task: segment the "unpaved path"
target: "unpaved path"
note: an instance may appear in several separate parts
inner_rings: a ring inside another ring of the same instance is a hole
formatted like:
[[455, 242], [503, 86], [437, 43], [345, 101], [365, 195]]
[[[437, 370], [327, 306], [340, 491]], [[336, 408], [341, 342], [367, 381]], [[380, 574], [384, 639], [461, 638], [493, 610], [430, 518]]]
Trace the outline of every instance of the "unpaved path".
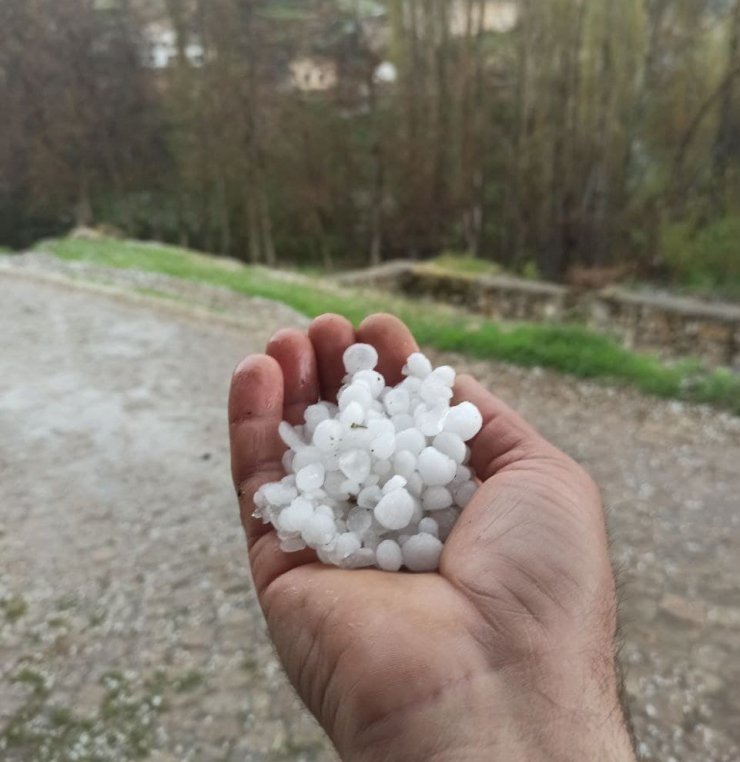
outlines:
[[[0, 266], [0, 727], [0, 758], [7, 760], [128, 760], [140, 753], [152, 760], [331, 760], [321, 733], [295, 700], [273, 656], [247, 578], [244, 547], [229, 480], [224, 404], [230, 370], [245, 352], [259, 349], [277, 326], [305, 324], [303, 319], [281, 306], [189, 284], [179, 296], [229, 311], [230, 320], [157, 300], [117, 295], [38, 277], [21, 261]], [[706, 762], [740, 760], [740, 420], [715, 411], [659, 401], [542, 372], [446, 358], [478, 374], [552, 438], [589, 467], [603, 487], [610, 514], [615, 559], [621, 570], [626, 681], [639, 743], [645, 759]], [[135, 286], [169, 290], [160, 276], [136, 276]], [[133, 275], [111, 273], [108, 280], [130, 286]]]

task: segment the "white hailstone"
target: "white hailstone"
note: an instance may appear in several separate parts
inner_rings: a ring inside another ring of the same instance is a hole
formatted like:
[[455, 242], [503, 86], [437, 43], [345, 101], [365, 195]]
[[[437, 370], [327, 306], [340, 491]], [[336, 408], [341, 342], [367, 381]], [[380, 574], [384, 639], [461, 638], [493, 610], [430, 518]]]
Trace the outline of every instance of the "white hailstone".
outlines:
[[291, 450], [296, 451], [300, 449], [306, 445], [306, 443], [293, 426], [286, 421], [282, 421], [278, 427], [278, 433], [282, 440]]
[[404, 564], [409, 570], [423, 572], [438, 569], [439, 559], [443, 546], [441, 541], [436, 537], [427, 533], [422, 532], [411, 537], [402, 545], [402, 552]]
[[415, 503], [413, 498], [406, 489], [401, 488], [384, 495], [374, 508], [374, 514], [377, 521], [386, 529], [397, 530], [407, 527], [414, 513]]
[[453, 496], [448, 488], [442, 486], [431, 486], [424, 490], [422, 497], [422, 505], [425, 511], [438, 511], [450, 507], [453, 503]]
[[424, 483], [428, 486], [444, 485], [450, 482], [454, 477], [457, 466], [455, 462], [448, 456], [433, 447], [427, 447], [419, 455], [417, 467], [420, 475]]
[[425, 517], [420, 520], [418, 526], [419, 532], [430, 534], [434, 536], [434, 537], [438, 537], [439, 533], [439, 527], [437, 521], [430, 517]]
[[314, 508], [312, 502], [302, 497], [296, 497], [285, 510], [280, 513], [278, 520], [278, 528], [282, 531], [288, 533], [302, 532], [314, 515]]
[[304, 418], [307, 431], [313, 432], [318, 424], [322, 421], [330, 418], [331, 414], [328, 404], [320, 402], [307, 407], [304, 414]]
[[363, 488], [357, 496], [357, 505], [363, 508], [373, 508], [381, 498], [383, 494], [381, 488], [377, 485], [370, 485]]
[[410, 428], [396, 434], [395, 440], [396, 442], [396, 450], [407, 450], [417, 457], [426, 446], [426, 438], [420, 431], [414, 428]]
[[395, 490], [405, 487], [407, 483], [407, 479], [402, 476], [403, 475], [396, 474], [389, 479], [382, 487], [382, 492], [384, 495], [389, 493]]
[[351, 345], [344, 353], [346, 375], [336, 404], [322, 401], [306, 407], [303, 424], [295, 426], [283, 421], [278, 432], [288, 448], [281, 459], [287, 475], [279, 482], [263, 485], [254, 496], [255, 516], [274, 525], [284, 553], [313, 548], [320, 561], [349, 568], [376, 567], [390, 571], [432, 571], [438, 567], [442, 544], [478, 487], [467, 465], [471, 450], [464, 444], [480, 430], [483, 417], [469, 401], [450, 407], [455, 371], [449, 366], [434, 368], [421, 352], [410, 355], [403, 369], [404, 380], [390, 388], [376, 369], [378, 354], [371, 345]]
[[350, 531], [351, 532], [344, 532], [337, 537], [334, 552], [336, 556], [339, 560], [343, 560], [352, 555], [361, 548], [361, 542], [355, 533]]
[[366, 412], [362, 405], [356, 401], [352, 401], [342, 411], [339, 418], [340, 422], [345, 426], [349, 427], [361, 425], [364, 421], [366, 416]]
[[444, 422], [444, 430], [451, 433], [457, 434], [464, 441], [471, 439], [480, 431], [482, 424], [482, 416], [477, 407], [470, 402], [465, 401], [450, 408]]
[[[375, 404], [375, 399], [382, 393], [385, 387], [385, 379], [381, 374], [373, 370], [361, 370], [352, 375], [352, 383], [361, 383], [367, 385]], [[377, 409], [381, 409], [379, 404]]]
[[403, 477], [407, 480], [414, 474], [417, 460], [415, 455], [408, 450], [400, 450], [395, 453], [393, 457], [393, 469], [395, 473]]
[[312, 517], [306, 523], [302, 530], [302, 536], [307, 545], [313, 548], [317, 548], [327, 544], [333, 540], [336, 535], [336, 527], [334, 518], [316, 511]]
[[338, 401], [339, 409], [343, 410], [353, 403], [357, 403], [361, 406], [363, 413], [371, 407], [373, 400], [371, 392], [365, 384], [360, 383], [354, 384], [354, 383], [341, 390], [338, 396]]
[[313, 443], [316, 447], [324, 452], [334, 450], [338, 447], [343, 438], [344, 428], [339, 420], [332, 419], [320, 422], [313, 433]]
[[317, 463], [323, 463], [323, 456], [321, 451], [314, 446], [305, 446], [293, 454], [292, 466], [292, 470], [296, 473], [306, 466]]
[[402, 550], [398, 543], [391, 539], [387, 539], [380, 542], [377, 546], [375, 553], [378, 567], [383, 570], [395, 572], [399, 570], [403, 562]]
[[296, 486], [299, 491], [304, 492], [317, 490], [323, 485], [325, 477], [325, 469], [322, 463], [311, 463], [296, 473]]
[[372, 465], [371, 456], [367, 450], [356, 449], [352, 449], [341, 454], [338, 459], [338, 464], [341, 471], [347, 478], [361, 484], [370, 475]]
[[348, 374], [353, 374], [363, 370], [371, 370], [376, 367], [378, 360], [378, 355], [376, 349], [372, 346], [367, 344], [357, 343], [347, 348], [343, 355], [343, 360], [345, 369]]
[[391, 421], [393, 424], [396, 432], [400, 432], [414, 428], [414, 418], [407, 412], [391, 416]]
[[396, 389], [390, 389], [385, 395], [383, 401], [385, 409], [389, 416], [400, 414], [408, 413], [410, 404], [410, 394], [404, 389], [398, 388]]
[[477, 490], [477, 484], [473, 481], [468, 481], [459, 486], [456, 490], [454, 496], [455, 504], [461, 508], [464, 508], [470, 501]]
[[402, 372], [406, 375], [410, 375], [423, 379], [432, 372], [432, 367], [431, 363], [426, 356], [419, 352], [415, 352], [408, 357]]
[[449, 457], [457, 464], [462, 464], [465, 459], [466, 451], [466, 447], [463, 441], [459, 436], [448, 431], [444, 431], [435, 437], [432, 444], [435, 448]]

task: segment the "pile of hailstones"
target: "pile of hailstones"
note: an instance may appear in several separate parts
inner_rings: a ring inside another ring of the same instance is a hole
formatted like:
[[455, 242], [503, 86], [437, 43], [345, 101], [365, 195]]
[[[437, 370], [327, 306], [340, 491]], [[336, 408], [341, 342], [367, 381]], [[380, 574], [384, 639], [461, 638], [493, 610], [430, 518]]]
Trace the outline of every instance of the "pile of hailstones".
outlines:
[[321, 401], [306, 408], [304, 425], [280, 424], [279, 434], [288, 447], [283, 462], [287, 474], [281, 481], [263, 485], [255, 496], [256, 515], [275, 526], [284, 552], [313, 548], [322, 562], [349, 568], [375, 566], [388, 571], [398, 571], [402, 566], [411, 571], [437, 570], [443, 544], [462, 510], [478, 487], [467, 464], [470, 452], [465, 442], [477, 434], [483, 422], [478, 407], [467, 401], [450, 407], [455, 372], [450, 366], [433, 367], [423, 353], [410, 354], [403, 369], [404, 380], [392, 388], [386, 385], [384, 377], [374, 370], [379, 359], [376, 350], [368, 344], [353, 344], [342, 355], [347, 375], [338, 395], [338, 405]]

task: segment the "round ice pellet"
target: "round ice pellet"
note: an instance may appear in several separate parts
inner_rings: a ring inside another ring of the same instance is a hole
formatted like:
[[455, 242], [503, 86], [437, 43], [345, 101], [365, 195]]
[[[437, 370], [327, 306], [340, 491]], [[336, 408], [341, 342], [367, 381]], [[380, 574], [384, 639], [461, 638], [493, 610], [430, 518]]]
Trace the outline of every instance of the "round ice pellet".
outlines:
[[316, 548], [327, 544], [333, 540], [336, 534], [336, 530], [334, 518], [320, 513], [317, 510], [311, 518], [306, 523], [301, 532], [303, 540], [312, 548]]
[[408, 480], [415, 471], [416, 463], [416, 458], [413, 453], [408, 450], [400, 450], [395, 453], [393, 457], [393, 470], [398, 474]]
[[404, 564], [410, 571], [425, 572], [433, 571], [438, 568], [439, 560], [443, 546], [438, 538], [426, 533], [422, 533], [411, 536], [402, 548], [402, 553]]
[[383, 460], [390, 458], [394, 452], [395, 446], [395, 437], [392, 435], [384, 434], [374, 439], [370, 446], [370, 452], [373, 457]]
[[428, 487], [423, 493], [422, 498], [422, 506], [425, 511], [436, 511], [447, 508], [453, 504], [453, 497], [449, 489], [441, 485]]
[[444, 405], [439, 405], [429, 409], [422, 405], [414, 414], [415, 425], [424, 436], [434, 437], [443, 430], [446, 418], [448, 414], [448, 408]]
[[269, 503], [280, 506], [287, 505], [291, 503], [298, 495], [297, 489], [293, 486], [280, 482], [264, 484], [260, 491]]
[[415, 507], [414, 499], [405, 488], [401, 488], [383, 496], [374, 509], [374, 515], [376, 519], [380, 524], [388, 529], [397, 530], [406, 527], [409, 523], [413, 515]]
[[397, 474], [392, 477], [383, 485], [382, 490], [383, 494], [389, 494], [389, 493], [402, 488], [406, 486], [408, 480], [401, 475]]
[[374, 369], [378, 361], [378, 354], [375, 348], [369, 344], [357, 343], [347, 348], [343, 354], [343, 361], [345, 369], [348, 374], [353, 374], [363, 370], [370, 370]]
[[361, 548], [361, 542], [353, 532], [346, 532], [339, 535], [336, 539], [335, 552], [339, 560], [343, 560]]
[[364, 487], [357, 496], [357, 505], [363, 508], [373, 508], [382, 497], [382, 489], [377, 485], [369, 485], [371, 486]]
[[325, 476], [325, 469], [322, 463], [311, 463], [296, 473], [296, 486], [299, 491], [310, 491], [318, 489], [322, 486]]
[[360, 425], [364, 422], [366, 414], [365, 410], [359, 402], [353, 401], [348, 404], [342, 411], [340, 415], [340, 420], [343, 425], [349, 427]]
[[417, 463], [417, 468], [423, 482], [428, 486], [445, 485], [454, 477], [457, 466], [451, 458], [433, 447], [427, 447], [420, 454]]
[[456, 434], [466, 441], [472, 438], [480, 431], [482, 424], [482, 416], [477, 407], [468, 401], [464, 401], [450, 408], [444, 422], [444, 430]]
[[278, 527], [282, 532], [290, 533], [301, 532], [314, 515], [314, 507], [310, 501], [302, 497], [296, 497], [280, 514], [278, 521]]
[[419, 532], [421, 532], [433, 535], [434, 537], [438, 537], [439, 531], [439, 527], [437, 523], [433, 518], [429, 517], [425, 517], [419, 521], [418, 528]]
[[448, 456], [458, 464], [462, 464], [465, 458], [466, 452], [466, 447], [463, 441], [459, 436], [448, 431], [443, 431], [434, 438], [433, 443], [434, 447]]
[[393, 539], [386, 539], [379, 543], [375, 551], [375, 557], [379, 568], [386, 571], [396, 572], [400, 569], [403, 559], [401, 547]]
[[403, 413], [401, 414], [393, 415], [391, 419], [396, 432], [400, 432], [410, 428], [414, 427], [414, 419], [409, 413]]
[[363, 411], [367, 411], [370, 407], [373, 401], [371, 393], [367, 386], [361, 383], [357, 383], [346, 387], [339, 393], [338, 398], [339, 410], [345, 410], [351, 403], [357, 403], [362, 407]]
[[432, 367], [431, 363], [427, 357], [421, 353], [417, 352], [411, 354], [408, 358], [406, 363], [402, 371], [404, 374], [414, 376], [422, 379], [429, 375], [432, 371]]
[[454, 496], [455, 500], [455, 504], [461, 508], [464, 508], [470, 501], [477, 490], [478, 486], [474, 481], [468, 481], [459, 486], [456, 490]]
[[345, 452], [340, 455], [338, 461], [339, 467], [344, 475], [349, 479], [359, 483], [361, 483], [370, 475], [372, 464], [370, 455], [366, 450], [354, 449]]
[[383, 398], [383, 402], [385, 409], [389, 416], [406, 413], [408, 413], [410, 402], [410, 397], [408, 392], [401, 388], [395, 388], [388, 391]]
[[314, 446], [305, 446], [293, 455], [292, 470], [296, 473], [306, 466], [315, 463], [322, 463], [322, 452]]
[[407, 450], [417, 456], [426, 446], [426, 440], [424, 435], [416, 429], [411, 428], [397, 433], [395, 438], [397, 450]]
[[385, 387], [385, 381], [382, 375], [376, 371], [372, 370], [362, 370], [355, 373], [352, 378], [352, 383], [360, 382], [366, 385], [370, 391], [373, 398], [377, 398], [381, 393]]
[[454, 385], [456, 374], [455, 370], [449, 365], [437, 366], [433, 371], [431, 375], [446, 386], [451, 387]]
[[358, 506], [351, 509], [347, 517], [346, 525], [348, 530], [360, 536], [369, 530], [372, 524], [372, 515], [371, 511], [364, 507], [360, 507], [358, 501]]
[[286, 421], [282, 421], [278, 426], [278, 433], [283, 442], [290, 448], [295, 451], [296, 451], [307, 445], [306, 443], [296, 430], [297, 429]]
[[344, 428], [339, 420], [332, 419], [320, 422], [315, 429], [313, 436], [313, 444], [319, 449], [323, 451], [331, 451], [338, 447], [342, 440]]

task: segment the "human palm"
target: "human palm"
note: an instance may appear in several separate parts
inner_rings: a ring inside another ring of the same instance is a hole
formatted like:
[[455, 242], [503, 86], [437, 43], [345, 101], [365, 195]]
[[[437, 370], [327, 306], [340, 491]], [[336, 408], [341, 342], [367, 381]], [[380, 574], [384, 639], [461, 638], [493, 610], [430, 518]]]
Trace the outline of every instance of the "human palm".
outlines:
[[[307, 332], [282, 330], [269, 342], [266, 355], [251, 355], [235, 370], [229, 404], [233, 475], [238, 492], [254, 581], [274, 644], [293, 685], [346, 759], [490, 759], [494, 750], [505, 759], [537, 759], [531, 748], [519, 758], [511, 750], [526, 734], [546, 759], [558, 759], [546, 729], [567, 724], [573, 732], [603, 721], [618, 705], [612, 650], [615, 622], [615, 597], [599, 493], [581, 467], [540, 437], [522, 419], [468, 376], [457, 377], [454, 401], [470, 400], [481, 409], [485, 425], [472, 443], [471, 463], [482, 484], [445, 543], [438, 573], [394, 574], [373, 569], [346, 570], [318, 564], [313, 550], [284, 554], [273, 529], [252, 517], [254, 493], [263, 482], [280, 479], [283, 446], [276, 430], [282, 418], [298, 423], [307, 404], [335, 397], [343, 376], [342, 353], [357, 340], [375, 345], [380, 358], [378, 369], [391, 384], [397, 382], [405, 358], [418, 347], [407, 328], [391, 315], [373, 315], [356, 331], [340, 316], [326, 315], [314, 321]], [[610, 732], [622, 757], [602, 755], [604, 759], [628, 759], [624, 733]], [[564, 746], [562, 759], [577, 759], [572, 746]]]

